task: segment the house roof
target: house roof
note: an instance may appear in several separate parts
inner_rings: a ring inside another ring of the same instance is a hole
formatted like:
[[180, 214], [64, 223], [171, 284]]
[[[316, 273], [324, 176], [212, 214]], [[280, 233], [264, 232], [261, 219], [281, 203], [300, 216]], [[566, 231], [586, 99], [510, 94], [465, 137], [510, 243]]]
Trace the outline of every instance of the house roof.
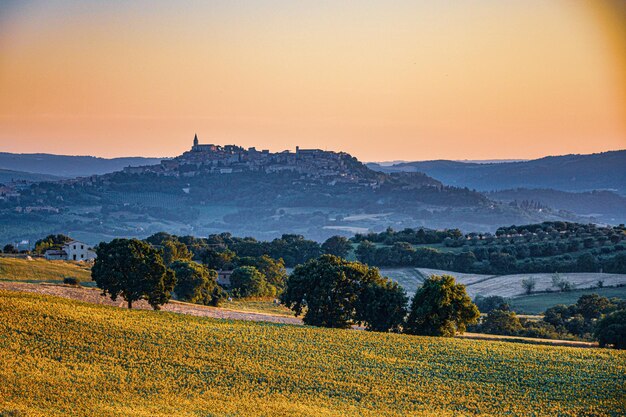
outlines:
[[68, 254], [63, 250], [50, 249], [45, 252], [45, 255], [52, 255], [65, 256]]

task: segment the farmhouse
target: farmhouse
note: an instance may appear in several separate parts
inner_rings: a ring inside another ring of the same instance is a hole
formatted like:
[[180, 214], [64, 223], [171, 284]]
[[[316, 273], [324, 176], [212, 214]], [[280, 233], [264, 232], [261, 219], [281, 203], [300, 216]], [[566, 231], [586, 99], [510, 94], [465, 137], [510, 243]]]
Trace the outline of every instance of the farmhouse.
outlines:
[[219, 271], [218, 272], [218, 276], [217, 283], [221, 286], [225, 287], [229, 287], [231, 283], [230, 279], [233, 272], [232, 270], [221, 270]]
[[46, 251], [44, 255], [47, 260], [62, 260], [85, 261], [96, 259], [96, 253], [90, 246], [82, 242], [76, 241], [70, 241], [63, 246], [61, 250], [53, 249]]

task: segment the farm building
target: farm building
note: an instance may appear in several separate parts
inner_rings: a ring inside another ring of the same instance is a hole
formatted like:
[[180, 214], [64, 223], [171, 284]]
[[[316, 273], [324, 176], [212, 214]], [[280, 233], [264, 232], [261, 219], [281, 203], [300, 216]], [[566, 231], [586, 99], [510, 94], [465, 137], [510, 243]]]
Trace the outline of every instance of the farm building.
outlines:
[[96, 259], [96, 253], [90, 246], [82, 242], [76, 241], [71, 241], [67, 243], [59, 250], [54, 249], [46, 251], [44, 255], [47, 260], [62, 260], [85, 261]]

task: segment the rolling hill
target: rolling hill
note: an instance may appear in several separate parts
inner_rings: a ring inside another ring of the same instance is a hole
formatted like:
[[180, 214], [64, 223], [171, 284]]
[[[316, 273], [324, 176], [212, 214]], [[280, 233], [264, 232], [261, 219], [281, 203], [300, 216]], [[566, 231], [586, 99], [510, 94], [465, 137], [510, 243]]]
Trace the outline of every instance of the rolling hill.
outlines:
[[[20, 154], [0, 152], [0, 169], [17, 171], [34, 174], [43, 174], [47, 176], [70, 178], [104, 174], [121, 170], [126, 167], [131, 166], [153, 165], [161, 162], [162, 158], [125, 157], [108, 159], [90, 156], [77, 156], [46, 154], [42, 153], [28, 154]], [[0, 180], [3, 172], [0, 170]], [[45, 177], [40, 180], [49, 180]]]
[[36, 182], [47, 181], [56, 181], [62, 178], [57, 176], [46, 174], [34, 173], [28, 172], [18, 171], [0, 168], [0, 184], [7, 184], [18, 181]]
[[569, 192], [547, 189], [534, 189], [520, 188], [518, 189], [504, 190], [491, 192], [485, 194], [490, 198], [494, 200], [506, 202], [531, 202], [556, 209], [570, 211], [582, 216], [588, 216], [602, 222], [613, 224], [626, 223], [626, 196], [620, 195], [611, 191]]
[[529, 345], [500, 342], [421, 337], [265, 323], [217, 320], [162, 312], [126, 310], [44, 296], [0, 291], [0, 398], [0, 414], [38, 416], [230, 416], [381, 416], [524, 415], [531, 407], [536, 416], [617, 415], [623, 412], [626, 354], [622, 351]]
[[470, 163], [445, 160], [407, 162], [386, 166], [375, 164], [367, 164], [372, 169], [384, 172], [421, 172], [440, 180], [445, 184], [460, 187], [467, 187], [481, 191], [491, 191], [518, 188], [548, 188], [565, 191], [613, 190], [622, 195], [626, 195], [626, 150], [619, 150], [587, 155], [578, 155], [550, 156], [529, 161], [494, 163]]

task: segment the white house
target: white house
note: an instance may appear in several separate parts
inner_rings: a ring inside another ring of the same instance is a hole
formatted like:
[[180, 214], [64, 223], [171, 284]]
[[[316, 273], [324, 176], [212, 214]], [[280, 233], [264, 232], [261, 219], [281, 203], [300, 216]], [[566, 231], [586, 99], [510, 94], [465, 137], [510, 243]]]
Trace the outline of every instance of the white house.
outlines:
[[61, 250], [47, 250], [44, 255], [47, 260], [62, 260], [85, 261], [96, 259], [96, 253], [90, 246], [82, 242], [76, 241], [70, 241], [63, 246]]

